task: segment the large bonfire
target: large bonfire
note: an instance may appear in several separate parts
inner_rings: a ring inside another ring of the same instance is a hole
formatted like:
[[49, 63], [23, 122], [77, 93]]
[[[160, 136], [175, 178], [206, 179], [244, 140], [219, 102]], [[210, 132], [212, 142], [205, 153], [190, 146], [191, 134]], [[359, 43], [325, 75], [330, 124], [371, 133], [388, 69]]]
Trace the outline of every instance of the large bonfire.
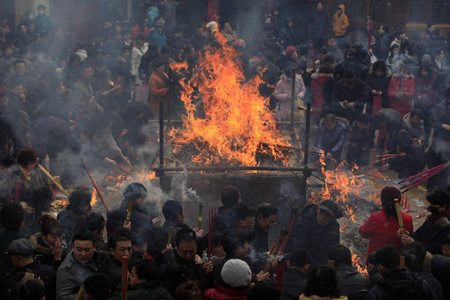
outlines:
[[[258, 165], [256, 157], [257, 152], [270, 156], [275, 161], [282, 161], [287, 164], [286, 157], [278, 147], [289, 145], [276, 128], [276, 121], [273, 114], [269, 109], [269, 99], [261, 96], [257, 87], [264, 82], [257, 76], [245, 83], [242, 67], [239, 61], [239, 53], [232, 47], [228, 45], [225, 37], [217, 32], [217, 43], [209, 45], [200, 57], [196, 73], [189, 81], [184, 80], [180, 82], [183, 88], [181, 96], [187, 111], [187, 115], [183, 117], [183, 129], [173, 129], [170, 134], [178, 148], [188, 145], [194, 145], [197, 152], [191, 157], [192, 161], [200, 165], [216, 165], [219, 161], [228, 165], [254, 166]], [[201, 98], [204, 114], [204, 118], [197, 117], [195, 113], [198, 99]], [[174, 70], [185, 68], [186, 64], [174, 64]]]

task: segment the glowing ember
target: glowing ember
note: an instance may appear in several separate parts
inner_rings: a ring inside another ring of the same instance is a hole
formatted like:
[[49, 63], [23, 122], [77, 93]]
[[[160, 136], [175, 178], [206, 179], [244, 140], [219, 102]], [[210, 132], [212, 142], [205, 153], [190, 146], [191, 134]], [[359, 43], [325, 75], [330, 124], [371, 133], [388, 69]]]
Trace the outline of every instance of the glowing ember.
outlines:
[[368, 273], [365, 265], [361, 262], [361, 258], [359, 258], [357, 254], [353, 254], [352, 256], [352, 260], [353, 266], [356, 266], [358, 271], [358, 272], [363, 274], [368, 275]]
[[138, 174], [139, 178], [140, 183], [141, 182], [151, 180], [156, 178], [155, 172], [147, 172], [144, 170], [142, 170], [141, 174]]
[[94, 188], [90, 204], [92, 206], [90, 207], [94, 207], [97, 202], [97, 193], [95, 189]]
[[[262, 97], [259, 93], [258, 88], [262, 81], [258, 76], [244, 84], [243, 71], [238, 59], [238, 53], [235, 49], [228, 45], [225, 37], [218, 33], [218, 41], [222, 47], [208, 46], [204, 54], [200, 56], [199, 65], [193, 78], [187, 83], [183, 78], [180, 82], [183, 88], [181, 96], [187, 111], [187, 116], [183, 116], [183, 129], [174, 129], [170, 132], [171, 140], [177, 144], [175, 151], [187, 144], [193, 144], [200, 153], [193, 156], [191, 160], [201, 165], [212, 165], [217, 164], [219, 158], [229, 165], [257, 166], [255, 156], [257, 152], [270, 156], [276, 161], [282, 161], [287, 166], [287, 157], [279, 150], [278, 146], [289, 146], [288, 142], [283, 139], [280, 132], [276, 130], [276, 122], [273, 114], [268, 108], [270, 99]], [[197, 118], [193, 115], [196, 110], [194, 101], [199, 97], [194, 94], [197, 89], [202, 98], [205, 119]], [[174, 70], [186, 68], [186, 64], [176, 64], [172, 66]]]

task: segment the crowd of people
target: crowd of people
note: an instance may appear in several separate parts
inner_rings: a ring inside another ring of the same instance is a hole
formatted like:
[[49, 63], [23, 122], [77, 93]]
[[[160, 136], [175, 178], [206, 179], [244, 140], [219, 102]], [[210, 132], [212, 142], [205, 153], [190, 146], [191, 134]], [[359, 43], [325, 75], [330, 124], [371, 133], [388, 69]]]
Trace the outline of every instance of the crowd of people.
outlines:
[[[399, 172], [399, 179], [450, 161], [450, 90], [447, 86], [449, 71], [447, 64], [448, 45], [433, 23], [429, 23], [424, 37], [414, 33], [409, 41], [404, 30], [397, 30], [393, 39], [388, 25], [382, 25], [367, 46], [350, 34], [351, 22], [341, 4], [330, 20], [321, 1], [313, 7], [310, 18], [312, 43], [300, 39], [292, 17], [287, 16], [280, 27], [271, 15], [260, 22], [262, 33], [259, 43], [249, 44], [243, 38], [238, 15], [239, 7], [214, 0], [194, 11], [182, 1], [140, 1], [136, 23], [122, 21], [113, 1], [107, 1], [98, 20], [98, 28], [92, 30], [84, 41], [74, 41], [47, 15], [45, 6], [39, 4], [37, 17], [29, 10], [16, 28], [8, 28], [9, 16], [2, 16], [0, 22], [0, 143], [4, 150], [0, 157], [0, 222], [0, 293], [2, 299], [76, 299], [81, 289], [89, 300], [122, 299], [122, 292], [130, 299], [330, 299], [450, 299], [450, 198], [447, 187], [447, 175], [443, 172], [428, 181], [429, 216], [421, 227], [414, 231], [411, 216], [403, 213], [404, 228], [400, 228], [393, 200], [401, 198], [399, 189], [388, 187], [381, 192], [381, 212], [372, 214], [359, 230], [361, 237], [370, 240], [366, 261], [368, 277], [354, 270], [351, 249], [341, 244], [339, 219], [344, 215], [338, 205], [330, 200], [305, 206], [290, 235], [285, 258], [272, 259], [269, 272], [264, 270], [270, 257], [269, 231], [277, 222], [278, 208], [266, 202], [256, 209], [241, 201], [239, 191], [234, 187], [223, 188], [221, 196], [223, 205], [215, 219], [214, 231], [206, 233], [203, 228], [192, 228], [184, 222], [184, 208], [181, 202], [170, 199], [156, 208], [143, 184], [133, 183], [125, 188], [121, 205], [104, 216], [91, 210], [92, 190], [78, 186], [68, 196], [69, 205], [55, 217], [50, 208], [54, 195], [42, 169], [58, 174], [63, 185], [71, 185], [85, 174], [78, 158], [82, 157], [97, 170], [137, 164], [136, 150], [154, 141], [145, 129], [151, 119], [157, 116], [162, 100], [165, 114], [178, 119], [185, 111], [180, 95], [183, 84], [200, 72], [195, 66], [207, 47], [222, 47], [216, 40], [220, 33], [237, 52], [246, 81], [259, 73], [264, 82], [259, 88], [261, 95], [270, 99], [270, 108], [279, 121], [289, 120], [292, 97], [300, 104], [313, 103], [312, 122], [317, 129], [315, 144], [324, 154], [328, 167], [339, 164], [366, 166], [370, 160], [369, 152], [377, 141], [381, 154], [401, 153], [382, 166]], [[123, 256], [129, 260], [127, 277], [123, 280]], [[172, 70], [172, 63], [179, 63], [185, 67]], [[161, 210], [165, 220], [161, 227], [158, 216]]]

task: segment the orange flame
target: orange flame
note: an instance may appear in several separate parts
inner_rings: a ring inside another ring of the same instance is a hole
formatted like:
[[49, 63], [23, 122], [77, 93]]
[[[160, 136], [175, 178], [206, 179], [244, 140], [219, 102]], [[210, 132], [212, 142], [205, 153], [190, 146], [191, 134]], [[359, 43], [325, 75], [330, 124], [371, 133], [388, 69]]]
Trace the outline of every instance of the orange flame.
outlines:
[[[243, 84], [245, 79], [239, 61], [238, 52], [232, 47], [228, 45], [225, 37], [217, 32], [217, 39], [222, 47], [216, 47], [211, 45], [206, 48], [205, 54], [200, 57], [199, 65], [194, 76], [187, 82], [183, 79], [179, 82], [183, 88], [181, 96], [188, 114], [183, 117], [183, 129], [172, 129], [170, 135], [176, 144], [175, 152], [185, 144], [193, 144], [200, 153], [191, 157], [192, 161], [202, 165], [213, 165], [222, 160], [228, 165], [234, 165], [257, 166], [256, 156], [257, 151], [270, 156], [275, 160], [282, 161], [287, 165], [287, 157], [279, 150], [279, 146], [288, 146], [288, 142], [282, 138], [281, 134], [276, 128], [276, 122], [273, 114], [269, 109], [269, 99], [261, 96], [257, 87], [264, 81], [258, 76]], [[201, 118], [194, 116], [196, 109], [196, 91], [201, 95], [205, 117]], [[173, 64], [172, 69], [177, 70], [188, 67], [184, 64]]]
[[359, 258], [357, 254], [353, 254], [352, 257], [352, 261], [353, 265], [357, 267], [359, 273], [361, 273], [367, 275], [368, 273], [366, 268], [364, 264], [361, 263], [361, 258]]
[[97, 202], [97, 192], [94, 188], [90, 204], [92, 208], [93, 206], [94, 208], [94, 206]]
[[114, 82], [112, 81], [107, 82], [112, 86], [114, 86]]

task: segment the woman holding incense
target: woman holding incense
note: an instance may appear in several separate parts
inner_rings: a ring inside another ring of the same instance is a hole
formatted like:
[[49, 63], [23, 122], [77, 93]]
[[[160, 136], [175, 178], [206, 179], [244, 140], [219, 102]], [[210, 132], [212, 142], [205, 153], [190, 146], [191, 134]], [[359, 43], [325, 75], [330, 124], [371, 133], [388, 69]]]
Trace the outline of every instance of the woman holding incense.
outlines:
[[430, 204], [431, 215], [427, 217], [423, 225], [414, 232], [407, 230], [402, 234], [400, 233], [402, 243], [406, 245], [416, 241], [420, 241], [424, 249], [434, 255], [438, 254], [442, 255], [442, 243], [446, 237], [450, 234], [450, 212], [449, 208], [450, 204], [450, 195], [443, 189], [437, 189], [427, 196], [427, 200]]
[[[381, 205], [382, 207], [381, 212], [372, 214], [366, 222], [360, 227], [359, 232], [362, 237], [370, 240], [367, 257], [373, 252], [377, 251], [379, 248], [390, 245], [394, 246], [399, 252], [403, 246], [402, 241], [397, 232], [400, 228], [397, 216], [394, 199], [400, 200], [402, 197], [400, 190], [394, 187], [387, 186], [381, 192]], [[402, 213], [403, 222], [405, 229], [410, 233], [413, 229], [412, 217], [406, 213]]]

